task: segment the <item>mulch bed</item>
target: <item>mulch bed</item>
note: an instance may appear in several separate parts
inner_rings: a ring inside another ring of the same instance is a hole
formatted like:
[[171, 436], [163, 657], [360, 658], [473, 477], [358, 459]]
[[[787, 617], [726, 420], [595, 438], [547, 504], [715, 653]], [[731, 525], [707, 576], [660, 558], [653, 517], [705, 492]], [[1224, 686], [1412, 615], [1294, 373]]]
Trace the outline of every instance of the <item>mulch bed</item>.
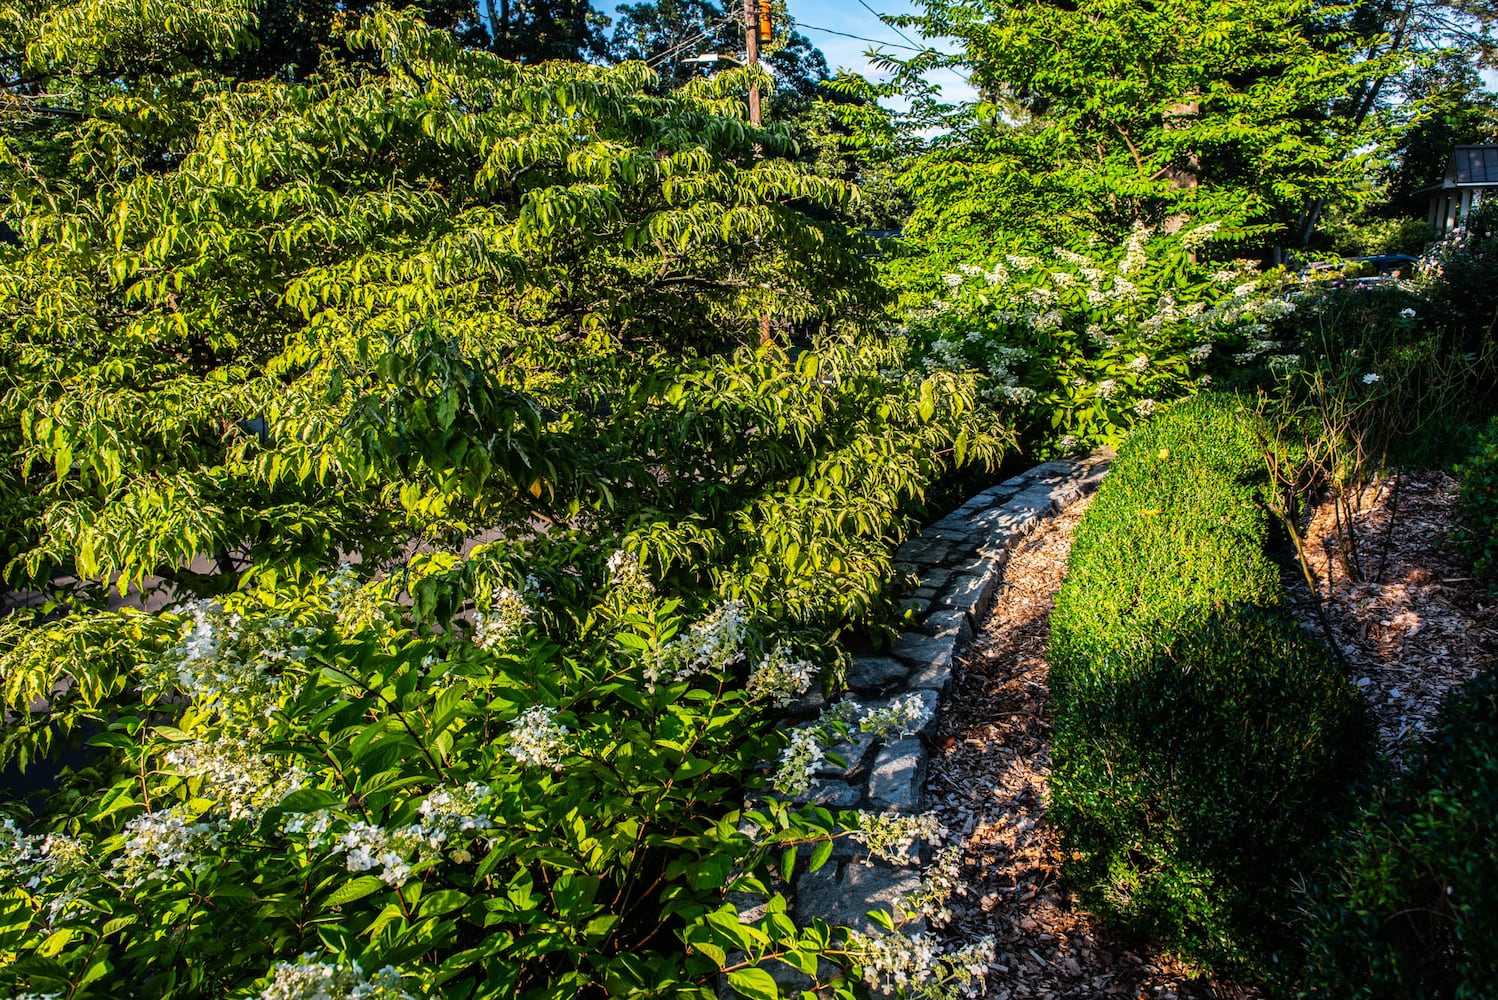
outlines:
[[[1144, 997], [1165, 1000], [1244, 1000], [1262, 995], [1251, 987], [1206, 977], [1151, 950], [1146, 942], [1124, 940], [1075, 907], [1061, 879], [1062, 857], [1056, 834], [1045, 819], [1050, 745], [1046, 651], [1052, 602], [1063, 576], [1074, 526], [1087, 506], [1084, 500], [1052, 520], [1012, 553], [992, 617], [970, 648], [946, 702], [928, 779], [928, 796], [949, 831], [963, 840], [965, 896], [954, 901], [952, 921], [943, 932], [954, 944], [991, 934], [998, 945], [985, 996], [991, 1000], [1030, 998]], [[1350, 584], [1340, 569], [1335, 516], [1327, 505], [1317, 509], [1306, 531], [1313, 572], [1337, 642], [1378, 720], [1382, 749], [1396, 761], [1430, 722], [1442, 693], [1498, 661], [1498, 601], [1486, 594], [1449, 538], [1456, 486], [1448, 475], [1421, 474], [1388, 481], [1365, 493], [1358, 518], [1364, 566], [1382, 564], [1382, 576]], [[1296, 565], [1285, 567], [1292, 610], [1307, 628], [1323, 635], [1310, 591]]]

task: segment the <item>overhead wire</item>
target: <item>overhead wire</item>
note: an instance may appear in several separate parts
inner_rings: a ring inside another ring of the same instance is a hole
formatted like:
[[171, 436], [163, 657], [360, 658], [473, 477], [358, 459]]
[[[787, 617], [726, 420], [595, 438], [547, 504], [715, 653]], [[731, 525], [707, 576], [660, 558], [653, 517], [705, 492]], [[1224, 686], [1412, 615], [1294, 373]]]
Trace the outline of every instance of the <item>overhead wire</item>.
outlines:
[[799, 29], [805, 29], [859, 40], [879, 45], [884, 45], [896, 48], [907, 49], [920, 52], [926, 50], [916, 46], [884, 41], [829, 28], [809, 24], [798, 20], [795, 25]]
[[729, 15], [708, 26], [698, 34], [687, 39], [665, 50], [646, 60], [647, 65], [655, 65], [696, 44], [700, 41], [712, 35], [724, 26], [737, 20], [737, 16]]

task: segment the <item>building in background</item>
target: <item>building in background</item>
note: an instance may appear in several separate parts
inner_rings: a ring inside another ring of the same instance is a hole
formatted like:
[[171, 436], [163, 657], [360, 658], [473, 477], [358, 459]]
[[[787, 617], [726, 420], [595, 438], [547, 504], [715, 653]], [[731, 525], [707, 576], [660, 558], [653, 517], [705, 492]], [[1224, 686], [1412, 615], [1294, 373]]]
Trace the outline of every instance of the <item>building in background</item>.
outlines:
[[1454, 149], [1441, 183], [1415, 193], [1429, 196], [1428, 220], [1439, 235], [1443, 235], [1464, 224], [1472, 209], [1498, 187], [1498, 145], [1458, 145]]

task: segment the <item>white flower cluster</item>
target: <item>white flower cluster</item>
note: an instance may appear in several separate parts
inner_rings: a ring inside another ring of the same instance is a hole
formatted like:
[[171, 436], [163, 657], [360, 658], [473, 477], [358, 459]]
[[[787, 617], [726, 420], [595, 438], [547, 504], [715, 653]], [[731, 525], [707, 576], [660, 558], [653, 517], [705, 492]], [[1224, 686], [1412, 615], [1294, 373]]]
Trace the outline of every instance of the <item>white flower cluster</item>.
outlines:
[[1059, 451], [1064, 454], [1069, 454], [1078, 450], [1081, 445], [1081, 440], [1076, 435], [1070, 434], [1065, 434], [1057, 442], [1056, 446]]
[[343, 564], [329, 580], [328, 585], [329, 610], [334, 614], [339, 631], [346, 635], [353, 635], [371, 628], [382, 630], [388, 626], [384, 605], [375, 592], [361, 584], [351, 564]]
[[1183, 247], [1189, 252], [1196, 252], [1210, 240], [1221, 228], [1221, 222], [1210, 222], [1183, 233], [1181, 239]]
[[1034, 389], [1024, 386], [1013, 385], [1004, 387], [1004, 395], [1006, 400], [1012, 404], [1021, 406], [1030, 404], [1036, 399], [1038, 395]]
[[901, 865], [914, 863], [918, 860], [910, 851], [918, 838], [930, 843], [941, 843], [949, 834], [934, 812], [917, 815], [883, 814], [859, 811], [857, 827], [849, 832], [850, 838], [864, 845], [873, 856], [892, 864]]
[[493, 829], [495, 824], [491, 817], [480, 810], [492, 792], [490, 786], [475, 782], [468, 782], [459, 787], [436, 789], [425, 797], [418, 807], [418, 813], [423, 819], [412, 827], [412, 832], [435, 850], [457, 836]]
[[894, 700], [885, 707], [871, 710], [863, 715], [858, 725], [862, 732], [872, 732], [881, 738], [887, 739], [899, 735], [908, 735], [919, 730], [927, 718], [923, 702], [917, 694], [911, 693]]
[[1124, 256], [1119, 265], [1119, 271], [1123, 274], [1135, 273], [1143, 268], [1147, 261], [1146, 245], [1155, 230], [1141, 222], [1136, 222], [1130, 234], [1126, 239], [1124, 245]]
[[260, 994], [261, 1000], [417, 1000], [401, 988], [401, 975], [395, 967], [387, 965], [367, 978], [358, 963], [341, 964], [317, 961], [317, 955], [303, 954], [296, 962], [278, 962], [271, 971], [269, 984]]
[[159, 812], [142, 814], [128, 821], [125, 826], [124, 852], [114, 860], [113, 869], [128, 886], [137, 887], [149, 881], [167, 881], [185, 872], [199, 874], [210, 868], [213, 860], [206, 855], [218, 846], [221, 824], [189, 823], [179, 807]]
[[769, 700], [776, 708], [783, 708], [810, 688], [816, 676], [816, 667], [805, 659], [796, 659], [790, 649], [783, 643], [777, 643], [771, 650], [752, 670], [746, 685], [746, 693], [753, 700]]
[[535, 613], [532, 603], [540, 594], [540, 587], [534, 577], [528, 575], [522, 590], [503, 585], [497, 586], [491, 596], [487, 610], [474, 612], [474, 643], [481, 648], [491, 649], [504, 647], [521, 636], [525, 627], [534, 619]]
[[781, 753], [781, 763], [772, 780], [774, 787], [786, 794], [793, 796], [804, 794], [810, 786], [811, 780], [825, 759], [825, 755], [817, 728], [792, 729], [789, 745]]
[[931, 370], [963, 371], [968, 367], [962, 352], [962, 346], [958, 342], [945, 339], [938, 339], [931, 344], [922, 365]]
[[986, 937], [952, 952], [943, 951], [934, 935], [924, 934], [908, 936], [896, 932], [875, 936], [850, 931], [850, 954], [863, 970], [865, 980], [873, 989], [891, 993], [898, 991], [911, 1000], [954, 1000], [959, 997], [981, 996], [987, 970], [994, 957], [993, 938]]
[[[411, 860], [415, 856], [427, 857], [437, 853], [459, 836], [493, 829], [492, 818], [478, 810], [490, 794], [489, 786], [470, 782], [458, 788], [440, 788], [428, 794], [418, 806], [421, 819], [415, 823], [388, 829], [361, 820], [345, 821], [329, 809], [290, 814], [283, 820], [282, 833], [306, 837], [308, 850], [315, 851], [327, 843], [331, 854], [344, 856], [347, 871], [362, 872], [379, 868], [378, 878], [395, 888], [409, 880], [413, 866]], [[459, 850], [453, 852], [456, 860], [466, 860], [467, 851]], [[336, 824], [345, 826], [341, 833], [331, 833]]]
[[177, 689], [200, 703], [224, 701], [261, 710], [267, 706], [279, 688], [279, 671], [285, 662], [299, 662], [306, 657], [306, 646], [297, 644], [298, 632], [284, 617], [247, 617], [227, 611], [217, 602], [203, 599], [172, 609], [186, 619], [180, 641], [166, 651], [160, 661], [142, 667], [144, 687], [161, 692]]
[[645, 573], [637, 555], [624, 550], [618, 550], [611, 554], [606, 563], [610, 583], [617, 588], [646, 593], [654, 592], [653, 585]]
[[0, 818], [0, 882], [23, 885], [29, 889], [37, 889], [44, 884], [69, 875], [86, 867], [89, 855], [83, 842], [73, 837], [58, 834], [30, 835], [21, 830], [10, 817]]
[[1213, 350], [1213, 345], [1210, 343], [1202, 343], [1191, 347], [1188, 351], [1188, 356], [1193, 363], [1201, 363], [1206, 361], [1210, 356]]
[[919, 889], [905, 896], [900, 907], [910, 919], [923, 918], [936, 926], [944, 926], [952, 921], [952, 914], [947, 905], [954, 895], [966, 895], [966, 888], [960, 877], [962, 854], [961, 845], [953, 844], [942, 849], [922, 872]]
[[534, 706], [523, 713], [514, 723], [509, 734], [510, 745], [505, 750], [523, 765], [532, 765], [561, 770], [561, 758], [570, 748], [568, 728], [554, 721], [556, 709], [550, 706]]
[[377, 876], [391, 887], [400, 887], [408, 880], [412, 867], [407, 858], [421, 845], [409, 827], [390, 830], [362, 821], [353, 821], [333, 843], [331, 851], [334, 855], [344, 854], [348, 871], [359, 872], [380, 868]]
[[1112, 379], [1105, 379], [1097, 382], [1094, 388], [1097, 396], [1102, 399], [1108, 399], [1115, 395], [1118, 389], [1118, 384], [1116, 380]]
[[307, 773], [298, 765], [287, 767], [278, 759], [261, 752], [251, 738], [222, 737], [215, 741], [194, 740], [178, 744], [164, 755], [164, 762], [180, 775], [205, 779], [198, 795], [214, 800], [226, 809], [230, 820], [254, 819], [304, 785]]
[[1151, 364], [1151, 360], [1147, 355], [1139, 354], [1129, 361], [1127, 366], [1130, 370], [1136, 373], [1142, 373], [1148, 370]]
[[60, 834], [28, 835], [17, 826], [11, 818], [0, 819], [0, 885], [20, 885], [46, 899], [45, 908], [48, 926], [71, 916], [86, 887], [82, 879], [92, 864], [88, 848], [80, 839]]
[[736, 600], [726, 602], [678, 636], [661, 650], [657, 663], [646, 667], [645, 678], [652, 691], [660, 681], [679, 682], [701, 673], [723, 670], [744, 658], [743, 642], [747, 626], [744, 602]]
[[1107, 349], [1115, 348], [1119, 342], [1117, 336], [1105, 332], [1100, 324], [1092, 323], [1086, 327], [1085, 333], [1088, 337], [1100, 346]]
[[1151, 398], [1143, 398], [1136, 402], [1134, 406], [1134, 410], [1137, 415], [1142, 418], [1148, 418], [1154, 415], [1158, 408], [1158, 402]]

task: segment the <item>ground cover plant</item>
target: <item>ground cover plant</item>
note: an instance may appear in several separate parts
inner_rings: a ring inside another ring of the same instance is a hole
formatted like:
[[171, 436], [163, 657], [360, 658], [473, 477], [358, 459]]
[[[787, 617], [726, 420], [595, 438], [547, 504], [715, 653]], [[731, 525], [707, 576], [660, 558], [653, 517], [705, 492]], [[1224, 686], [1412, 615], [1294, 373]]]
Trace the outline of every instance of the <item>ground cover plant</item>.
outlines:
[[1183, 402], [1129, 439], [1077, 531], [1066, 580], [1052, 616], [1051, 685], [1055, 724], [1051, 813], [1074, 860], [1067, 870], [1084, 902], [1129, 930], [1163, 941], [1174, 952], [1222, 971], [1266, 979], [1294, 965], [1293, 885], [1313, 864], [1313, 847], [1336, 827], [1352, 781], [1367, 764], [1367, 726], [1357, 692], [1315, 639], [1306, 635], [1285, 611], [1279, 571], [1265, 553], [1270, 523], [1263, 503], [1264, 467], [1244, 412], [1232, 398], [1208, 395]]
[[[31, 88], [0, 143], [10, 241], [0, 246], [0, 430], [8, 611], [0, 624], [5, 764], [50, 777], [52, 794], [6, 793], [0, 847], [0, 985], [13, 994], [176, 997], [717, 995], [718, 976], [749, 997], [774, 992], [761, 958], [816, 971], [824, 953], [855, 969], [893, 953], [788, 923], [781, 904], [747, 927], [723, 898], [727, 886], [753, 891], [793, 843], [828, 842], [831, 815], [741, 808], [782, 748], [771, 707], [836, 677], [839, 633], [892, 607], [890, 551], [927, 486], [960, 463], [996, 463], [1012, 436], [978, 401], [971, 376], [908, 370], [901, 352], [861, 326], [881, 297], [862, 244], [835, 220], [852, 188], [794, 165], [787, 130], [747, 124], [740, 70], [662, 96], [644, 65], [511, 64], [388, 11], [349, 27], [359, 61], [300, 84], [233, 81], [199, 55], [247, 44], [256, 24], [244, 4], [29, 6], [3, 36]], [[165, 585], [177, 603], [162, 612], [136, 609]], [[927, 955], [924, 974], [959, 975]], [[796, 323], [795, 352], [777, 342]]]

